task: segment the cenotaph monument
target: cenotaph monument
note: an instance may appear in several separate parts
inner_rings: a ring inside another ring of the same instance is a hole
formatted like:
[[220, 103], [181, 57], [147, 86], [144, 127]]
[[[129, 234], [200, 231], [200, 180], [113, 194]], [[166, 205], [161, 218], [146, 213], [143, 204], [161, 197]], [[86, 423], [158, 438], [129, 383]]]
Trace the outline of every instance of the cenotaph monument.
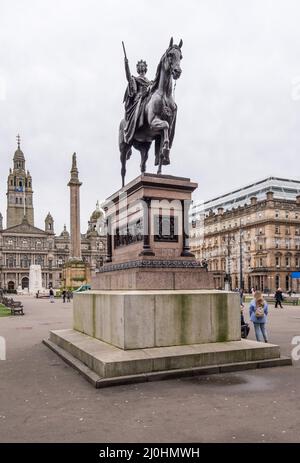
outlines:
[[[105, 203], [108, 248], [107, 261], [92, 283], [92, 291], [74, 294], [73, 315], [73, 328], [51, 331], [49, 340], [44, 340], [45, 344], [72, 365], [96, 387], [101, 387], [124, 383], [157, 380], [162, 378], [223, 372], [242, 369], [291, 364], [291, 359], [280, 357], [280, 350], [278, 345], [241, 339], [240, 299], [238, 293], [214, 290], [211, 274], [197, 262], [189, 247], [188, 214], [193, 192], [199, 186], [188, 178], [162, 174], [163, 166], [170, 164], [170, 152], [174, 139], [177, 110], [173, 92], [173, 81], [181, 77], [182, 39], [177, 46], [172, 38], [158, 65], [155, 77], [151, 82], [146, 76], [147, 64], [142, 60], [137, 63], [137, 77], [131, 74], [124, 46], [126, 76], [128, 83], [124, 98], [125, 114], [119, 129], [122, 187], [108, 197]], [[141, 174], [132, 181], [125, 183], [126, 165], [132, 154], [133, 147], [141, 154]], [[154, 142], [157, 174], [145, 173], [151, 143]], [[75, 167], [70, 182], [78, 193], [80, 184]]]
[[36, 294], [38, 291], [43, 293], [44, 289], [42, 285], [42, 275], [41, 266], [39, 265], [32, 265], [34, 264], [30, 265], [29, 278], [29, 293], [32, 294]]
[[70, 258], [65, 264], [63, 270], [63, 281], [65, 287], [77, 288], [84, 284], [89, 283], [91, 278], [89, 265], [82, 260], [81, 249], [80, 215], [80, 188], [82, 184], [79, 180], [79, 174], [77, 166], [76, 153], [73, 153], [72, 160], [71, 177], [68, 185], [70, 189], [70, 221], [71, 239]]

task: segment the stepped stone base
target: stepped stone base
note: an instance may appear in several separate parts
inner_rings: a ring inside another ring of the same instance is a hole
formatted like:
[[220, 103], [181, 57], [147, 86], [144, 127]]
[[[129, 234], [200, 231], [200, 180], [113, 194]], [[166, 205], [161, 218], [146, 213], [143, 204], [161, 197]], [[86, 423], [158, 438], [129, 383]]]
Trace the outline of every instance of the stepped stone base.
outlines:
[[267, 344], [246, 340], [187, 345], [167, 347], [126, 350], [118, 348], [74, 330], [69, 330], [50, 331], [50, 340], [44, 340], [45, 344], [81, 373], [96, 387], [110, 386], [116, 384], [125, 384], [131, 382], [142, 382], [150, 380], [158, 380], [175, 377], [217, 373], [224, 372], [264, 367], [291, 365], [291, 358], [280, 358], [279, 345]]

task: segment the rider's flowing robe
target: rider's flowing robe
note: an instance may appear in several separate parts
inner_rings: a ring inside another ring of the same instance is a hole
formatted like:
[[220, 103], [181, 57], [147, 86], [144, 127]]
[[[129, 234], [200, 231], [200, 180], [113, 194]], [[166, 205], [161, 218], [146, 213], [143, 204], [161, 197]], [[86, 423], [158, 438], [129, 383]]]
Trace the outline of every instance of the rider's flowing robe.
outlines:
[[146, 100], [146, 96], [148, 93], [148, 88], [151, 82], [144, 76], [132, 76], [130, 82], [129, 82], [124, 96], [125, 110], [125, 120], [126, 122], [124, 130], [124, 137], [127, 144], [131, 144], [136, 129], [142, 126], [144, 121], [144, 107]]

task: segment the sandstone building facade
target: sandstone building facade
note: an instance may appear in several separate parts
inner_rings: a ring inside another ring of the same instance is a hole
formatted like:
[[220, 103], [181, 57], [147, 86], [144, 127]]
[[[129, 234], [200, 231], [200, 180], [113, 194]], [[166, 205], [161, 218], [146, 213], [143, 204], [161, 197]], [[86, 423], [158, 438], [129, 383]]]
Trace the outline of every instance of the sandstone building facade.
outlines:
[[300, 181], [271, 177], [201, 204], [194, 204], [191, 215], [191, 248], [199, 260], [206, 260], [208, 267], [208, 271], [213, 272], [216, 288], [222, 289], [230, 287], [233, 289], [242, 288], [249, 292], [253, 288], [272, 293], [279, 286], [285, 291], [293, 290], [300, 293], [300, 279], [296, 278], [300, 271]]
[[[68, 261], [70, 254], [70, 236], [65, 225], [64, 230], [59, 235], [55, 234], [53, 218], [49, 212], [45, 220], [44, 229], [37, 228], [34, 223], [33, 187], [30, 172], [25, 169], [25, 158], [20, 146], [20, 140], [18, 137], [18, 146], [13, 158], [13, 167], [9, 172], [7, 183], [7, 193], [6, 228], [3, 227], [3, 217], [0, 211], [0, 287], [10, 290], [15, 290], [19, 287], [27, 288], [29, 284], [29, 269], [31, 264], [41, 264], [42, 271], [43, 287], [48, 288], [52, 286], [58, 289], [61, 285], [64, 262]], [[104, 235], [104, 214], [97, 202], [95, 211], [91, 215], [86, 234], [81, 234], [81, 250], [83, 260], [90, 265], [92, 274], [103, 265], [106, 255], [106, 235]]]

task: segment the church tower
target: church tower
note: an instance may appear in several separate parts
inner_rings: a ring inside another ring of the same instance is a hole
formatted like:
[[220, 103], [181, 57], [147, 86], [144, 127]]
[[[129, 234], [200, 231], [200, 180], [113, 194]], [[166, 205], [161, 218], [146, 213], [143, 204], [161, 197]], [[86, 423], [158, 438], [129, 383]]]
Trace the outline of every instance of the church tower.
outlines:
[[45, 230], [47, 233], [54, 234], [54, 220], [52, 216], [49, 211], [45, 219]]
[[34, 213], [33, 202], [32, 179], [29, 172], [25, 170], [25, 158], [23, 153], [20, 148], [20, 137], [18, 134], [17, 139], [17, 149], [14, 154], [13, 161], [13, 169], [10, 168], [7, 185], [7, 220], [6, 224], [7, 228], [21, 224], [25, 216], [28, 223], [34, 226]]

